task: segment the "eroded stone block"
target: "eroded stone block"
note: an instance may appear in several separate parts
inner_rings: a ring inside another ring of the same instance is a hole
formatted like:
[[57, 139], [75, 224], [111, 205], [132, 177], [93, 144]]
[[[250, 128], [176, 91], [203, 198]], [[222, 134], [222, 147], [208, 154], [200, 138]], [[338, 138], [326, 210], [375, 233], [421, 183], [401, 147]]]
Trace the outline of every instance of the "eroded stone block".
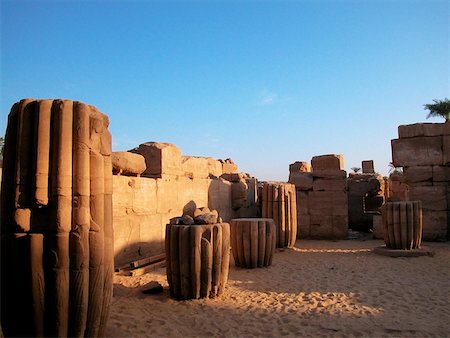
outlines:
[[288, 182], [294, 184], [297, 190], [312, 190], [313, 188], [313, 175], [310, 173], [304, 172], [300, 172], [294, 173], [290, 172], [289, 178]]
[[328, 154], [330, 155], [325, 155], [317, 156], [313, 157], [311, 163], [313, 171], [322, 170], [343, 170], [344, 168], [344, 157], [342, 154], [336, 155], [338, 154]]
[[146, 169], [142, 174], [142, 176], [156, 178], [160, 178], [164, 175], [183, 175], [184, 173], [181, 169], [181, 151], [173, 144], [169, 143], [147, 142], [132, 150], [134, 152], [144, 156], [146, 164]]
[[393, 164], [397, 167], [418, 166], [443, 165], [442, 136], [436, 136], [434, 137], [419, 137], [404, 139], [397, 139], [391, 140], [392, 154]]

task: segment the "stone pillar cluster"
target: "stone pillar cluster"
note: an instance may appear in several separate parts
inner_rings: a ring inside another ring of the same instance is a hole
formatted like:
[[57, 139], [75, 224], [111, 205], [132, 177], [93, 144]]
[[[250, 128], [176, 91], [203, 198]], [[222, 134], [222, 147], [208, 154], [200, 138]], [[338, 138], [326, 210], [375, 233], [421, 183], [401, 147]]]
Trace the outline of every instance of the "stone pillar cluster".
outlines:
[[399, 138], [391, 141], [393, 165], [397, 167], [403, 167], [404, 181], [409, 187], [409, 200], [414, 201], [418, 200], [422, 201], [423, 219], [423, 240], [446, 240], [450, 232], [450, 136], [450, 122], [446, 123], [421, 123], [409, 125], [401, 125], [398, 129]]
[[304, 238], [331, 239], [343, 239], [347, 238], [348, 226], [348, 206], [346, 184], [346, 171], [343, 170], [344, 164], [344, 160], [343, 155], [333, 155], [316, 156], [312, 158], [311, 166], [305, 162], [296, 162], [290, 165], [290, 169], [289, 182], [295, 185], [297, 193], [298, 238]]
[[103, 336], [112, 295], [113, 256], [111, 135], [108, 130], [109, 118], [94, 107], [77, 101], [25, 99], [13, 105], [9, 116], [4, 153], [4, 165], [1, 200], [1, 325], [5, 336], [91, 336]]

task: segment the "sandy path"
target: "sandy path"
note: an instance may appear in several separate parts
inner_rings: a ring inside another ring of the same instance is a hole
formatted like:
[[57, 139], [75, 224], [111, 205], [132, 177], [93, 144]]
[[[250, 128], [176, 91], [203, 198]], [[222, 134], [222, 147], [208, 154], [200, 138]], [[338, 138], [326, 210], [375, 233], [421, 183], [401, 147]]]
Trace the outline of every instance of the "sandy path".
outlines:
[[[115, 276], [114, 298], [107, 333], [111, 336], [142, 337], [192, 337], [293, 336], [328, 337], [332, 336], [349, 337], [450, 337], [450, 243], [427, 243], [435, 252], [435, 257], [393, 258], [373, 254], [371, 249], [382, 244], [381, 241], [352, 241], [335, 242], [321, 241], [298, 241], [296, 248], [276, 253], [271, 267], [251, 270], [235, 268], [231, 261], [229, 280], [224, 295], [217, 299], [178, 301], [169, 299], [164, 267], [153, 273], [138, 277]], [[141, 293], [147, 283], [157, 279], [164, 287], [164, 293], [159, 295], [145, 295]]]

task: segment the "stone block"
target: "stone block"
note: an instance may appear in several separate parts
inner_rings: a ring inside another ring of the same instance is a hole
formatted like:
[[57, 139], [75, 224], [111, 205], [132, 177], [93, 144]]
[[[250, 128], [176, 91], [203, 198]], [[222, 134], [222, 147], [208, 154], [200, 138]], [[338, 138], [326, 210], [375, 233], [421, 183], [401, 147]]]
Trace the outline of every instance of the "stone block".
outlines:
[[301, 161], [297, 161], [289, 165], [289, 169], [290, 173], [296, 173], [311, 172], [311, 166], [309, 163]]
[[346, 191], [346, 181], [342, 179], [337, 180], [327, 179], [315, 179], [313, 183], [313, 190], [316, 191]]
[[411, 201], [420, 200], [422, 201], [422, 210], [442, 211], [447, 210], [447, 188], [444, 186], [409, 186], [409, 197]]
[[298, 222], [297, 233], [297, 237], [300, 238], [309, 238], [311, 234], [310, 233], [310, 226], [311, 228], [310, 220], [310, 216], [302, 214], [303, 215], [298, 215], [297, 222]]
[[308, 215], [309, 213], [309, 200], [308, 193], [303, 191], [297, 191], [296, 199], [297, 203], [297, 209], [298, 215]]
[[445, 134], [445, 123], [415, 123], [417, 124], [403, 125], [398, 126], [398, 132], [399, 138], [410, 138], [426, 136], [427, 137], [439, 136]]
[[[137, 215], [145, 215], [156, 214], [157, 210], [156, 183], [156, 179], [144, 178], [130, 178], [127, 184], [132, 190], [132, 212]], [[115, 193], [113, 193], [113, 201], [115, 197]]]
[[312, 190], [313, 186], [313, 177], [311, 173], [302, 172], [298, 172], [296, 173], [290, 173], [288, 182], [295, 185], [297, 190], [302, 190], [304, 191], [308, 190]]
[[239, 182], [244, 179], [244, 175], [241, 173], [225, 173], [220, 176], [221, 178], [230, 182], [236, 183]]
[[373, 238], [378, 239], [383, 239], [384, 237], [383, 229], [382, 216], [380, 215], [373, 215]]
[[183, 175], [184, 173], [181, 169], [181, 150], [174, 145], [169, 143], [147, 142], [132, 150], [134, 152], [144, 156], [146, 164], [146, 169], [142, 174], [142, 176], [157, 178], [161, 178], [163, 174], [170, 175]]
[[128, 184], [132, 178], [124, 176], [113, 176], [113, 196], [112, 194], [113, 202], [113, 216], [114, 220], [120, 216], [125, 216], [128, 214], [132, 213], [133, 191], [132, 187]]
[[431, 166], [411, 166], [409, 167], [405, 167], [404, 170], [405, 183], [411, 183], [429, 181], [431, 182], [433, 178], [433, 167]]
[[184, 176], [191, 178], [208, 178], [210, 173], [209, 170], [209, 162], [207, 158], [203, 157], [181, 156], [181, 170], [184, 174]]
[[162, 214], [169, 213], [170, 210], [174, 209], [178, 209], [178, 187], [179, 177], [174, 176], [172, 177], [168, 177], [160, 178], [156, 180], [156, 186], [157, 208], [157, 212]]
[[[450, 135], [445, 135], [447, 136], [443, 136], [443, 164], [446, 165], [450, 165]], [[448, 123], [449, 124], [450, 126], [450, 123]]]
[[374, 165], [373, 160], [364, 160], [366, 161], [362, 161], [362, 172], [365, 173], [375, 173], [374, 169]]
[[223, 173], [222, 167], [222, 163], [219, 161], [212, 158], [207, 158], [208, 162], [208, 168], [209, 174], [213, 177], [220, 177]]
[[313, 157], [311, 162], [313, 170], [313, 171], [322, 170], [343, 170], [344, 168], [344, 156], [341, 154], [337, 155], [335, 154], [331, 154], [329, 155], [325, 155], [317, 156]]
[[238, 167], [231, 159], [227, 159], [225, 160], [220, 160], [220, 161], [222, 164], [222, 172], [223, 174], [228, 173], [237, 173], [239, 172]]
[[172, 209], [177, 208], [179, 211], [177, 215], [180, 216], [185, 206], [190, 203], [194, 202], [197, 208], [204, 207], [208, 206], [208, 192], [210, 184], [210, 179], [198, 178], [191, 179], [184, 177], [179, 177], [176, 187], [178, 188], [177, 199], [173, 205], [172, 204]]
[[399, 167], [416, 166], [443, 165], [442, 136], [435, 136], [433, 137], [420, 137], [391, 140], [392, 156], [394, 166]]
[[348, 215], [348, 206], [347, 195], [343, 192], [332, 192], [318, 191], [314, 191], [309, 194], [309, 213], [311, 216], [332, 215]]
[[332, 217], [333, 226], [332, 237], [334, 239], [347, 239], [348, 235], [348, 216], [346, 215], [335, 215], [333, 216]]
[[111, 156], [112, 164], [115, 173], [134, 174], [139, 175], [145, 171], [146, 167], [145, 159], [142, 155], [129, 152], [112, 152]]
[[450, 181], [450, 166], [434, 166], [432, 167], [433, 179], [433, 183], [436, 182], [445, 182]]
[[315, 215], [317, 216], [311, 216], [310, 219], [310, 236], [311, 238], [320, 239], [328, 239], [333, 238], [333, 217], [331, 216], [319, 216]]
[[447, 211], [431, 211], [423, 210], [423, 235], [422, 240], [429, 241], [445, 241], [447, 237], [448, 226], [447, 221]]
[[345, 179], [347, 175], [345, 170], [334, 170], [326, 169], [324, 170], [313, 170], [312, 174], [314, 179], [315, 178], [332, 179]]
[[232, 183], [228, 181], [219, 178], [210, 180], [210, 183], [208, 191], [208, 207], [212, 210], [217, 210], [221, 218], [226, 222], [227, 222], [234, 218], [235, 214], [232, 209], [231, 190]]

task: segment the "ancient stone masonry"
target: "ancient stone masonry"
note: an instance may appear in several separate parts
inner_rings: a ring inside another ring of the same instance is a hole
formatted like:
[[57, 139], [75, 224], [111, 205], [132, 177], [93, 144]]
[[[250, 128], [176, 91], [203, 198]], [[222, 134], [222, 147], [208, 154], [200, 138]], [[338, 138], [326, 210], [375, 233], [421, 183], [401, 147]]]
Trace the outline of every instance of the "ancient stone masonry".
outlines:
[[[375, 215], [381, 215], [380, 209], [385, 200], [385, 181], [383, 177], [375, 173], [373, 166], [373, 161], [362, 161], [363, 170], [363, 174], [354, 173], [350, 173], [347, 180], [348, 200], [348, 218], [349, 226], [352, 230], [368, 232], [373, 229], [373, 220]], [[364, 169], [365, 167], [366, 173], [364, 173]], [[371, 164], [368, 167], [367, 163]]]
[[297, 234], [297, 219], [295, 186], [293, 184], [277, 182], [265, 182], [262, 191], [262, 217], [266, 218], [270, 218], [274, 220], [276, 231], [276, 247], [283, 248], [287, 247], [290, 248], [295, 245]]
[[14, 104], [9, 115], [5, 147], [3, 181], [1, 195], [1, 325], [5, 336], [89, 336], [95, 337], [104, 335], [112, 292], [113, 257], [112, 189], [111, 136], [108, 130], [109, 118], [94, 107], [80, 102], [67, 100], [44, 100], [26, 99]]
[[[163, 253], [164, 249], [165, 228], [170, 219], [188, 210], [194, 210], [201, 207], [207, 207], [217, 210], [225, 222], [237, 217], [257, 217], [258, 209], [256, 193], [256, 179], [247, 174], [239, 173], [237, 165], [230, 160], [217, 160], [207, 157], [183, 156], [180, 149], [169, 143], [148, 142], [140, 145], [127, 154], [137, 157], [143, 159], [145, 166], [143, 171], [140, 165], [138, 169], [128, 170], [131, 174], [113, 175], [114, 193], [115, 261], [117, 266], [122, 266], [132, 261]], [[141, 177], [133, 177], [138, 171], [142, 171]]]
[[450, 230], [450, 122], [446, 123], [421, 123], [409, 125], [401, 125], [398, 129], [399, 138], [391, 141], [393, 165], [397, 167], [403, 167], [404, 181], [409, 186], [408, 197], [410, 201], [421, 200], [423, 213], [423, 240], [447, 240]]
[[312, 157], [312, 170], [308, 163], [304, 162], [296, 162], [290, 165], [290, 169], [289, 182], [295, 185], [297, 193], [298, 238], [336, 239], [343, 239], [347, 238], [348, 226], [348, 206], [346, 184], [346, 173], [343, 169], [344, 163], [343, 155], [324, 155]]
[[241, 218], [237, 219], [233, 219], [230, 224], [231, 230], [231, 244], [235, 265], [239, 267], [248, 268], [265, 267], [271, 265], [276, 245], [276, 229], [273, 219], [263, 218]]
[[387, 248], [409, 250], [420, 248], [422, 235], [422, 214], [421, 201], [410, 201], [406, 202], [389, 202], [384, 205], [382, 211], [382, 218], [384, 238]]
[[[217, 223], [217, 211], [195, 209], [194, 214], [198, 214], [194, 218], [186, 214], [181, 217], [172, 219], [170, 224], [166, 226], [165, 246], [167, 266], [166, 271], [171, 296], [177, 299], [213, 298], [223, 293], [228, 277], [230, 254], [230, 227], [228, 223]], [[201, 219], [201, 224], [196, 224], [202, 215], [214, 215], [216, 219], [208, 217]]]

